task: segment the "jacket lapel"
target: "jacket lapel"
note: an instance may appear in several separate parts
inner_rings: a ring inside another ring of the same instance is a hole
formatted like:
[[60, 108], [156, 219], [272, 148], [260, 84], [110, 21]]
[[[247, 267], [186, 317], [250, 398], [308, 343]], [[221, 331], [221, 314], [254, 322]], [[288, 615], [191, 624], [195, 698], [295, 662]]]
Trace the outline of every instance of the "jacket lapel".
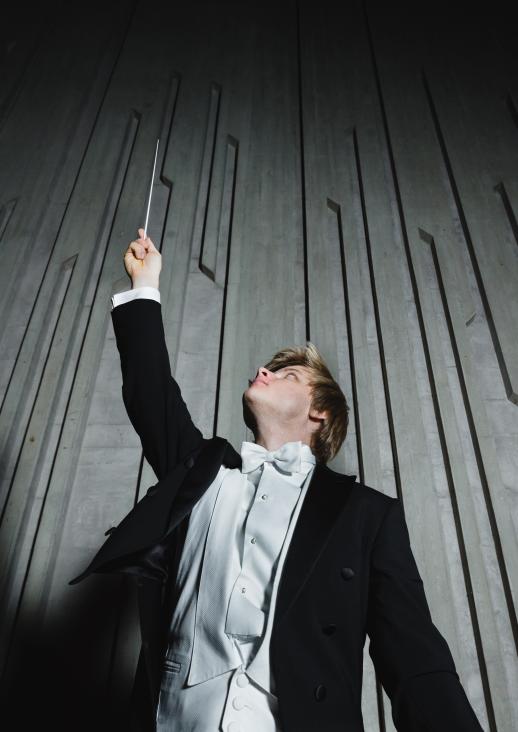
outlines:
[[[146, 495], [121, 522], [101, 547], [87, 568], [68, 584], [76, 584], [93, 572], [126, 571], [136, 574], [131, 567], [145, 559], [145, 563], [149, 566], [149, 559], [156, 566], [163, 564], [168, 538], [213, 481], [222, 463], [223, 455], [228, 444], [224, 438], [216, 437], [210, 439], [204, 439], [196, 451], [197, 455], [194, 461], [190, 458], [176, 466], [172, 472], [149, 489]], [[163, 570], [157, 576], [163, 576]]]
[[214, 480], [222, 464], [226, 464], [225, 459], [226, 453], [232, 451], [242, 461], [240, 457], [225, 438], [217, 437], [205, 439], [201, 450], [198, 454], [194, 463], [183, 480], [181, 488], [173, 504], [170, 514], [166, 536], [172, 532], [192, 509]]
[[275, 623], [278, 624], [294, 602], [312, 572], [330, 537], [334, 526], [348, 501], [356, 476], [339, 474], [326, 467], [323, 463], [317, 463], [313, 472], [284, 563], [278, 590], [275, 612]]

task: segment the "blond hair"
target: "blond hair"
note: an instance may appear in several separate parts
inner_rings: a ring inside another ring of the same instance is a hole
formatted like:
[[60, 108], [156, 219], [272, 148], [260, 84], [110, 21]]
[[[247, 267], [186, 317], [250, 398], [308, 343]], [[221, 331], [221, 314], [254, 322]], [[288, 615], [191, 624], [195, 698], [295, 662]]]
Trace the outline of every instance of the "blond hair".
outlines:
[[328, 416], [323, 422], [322, 427], [313, 433], [310, 446], [318, 462], [325, 463], [335, 457], [346, 437], [349, 419], [348, 418], [349, 407], [341, 388], [333, 378], [322, 356], [315, 345], [308, 341], [306, 346], [296, 346], [284, 348], [276, 353], [265, 366], [269, 370], [274, 371], [289, 366], [297, 365], [307, 367], [313, 374], [308, 383], [312, 390], [311, 408], [320, 411], [328, 411]]

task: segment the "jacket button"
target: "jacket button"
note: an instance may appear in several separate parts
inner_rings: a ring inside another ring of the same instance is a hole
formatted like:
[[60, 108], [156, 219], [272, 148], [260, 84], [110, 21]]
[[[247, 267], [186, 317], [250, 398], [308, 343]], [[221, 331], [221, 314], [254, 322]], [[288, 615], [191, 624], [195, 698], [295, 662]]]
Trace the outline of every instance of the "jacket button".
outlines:
[[341, 572], [342, 577], [347, 580], [351, 579], [354, 575], [355, 573], [353, 569], [349, 567], [342, 567]]
[[193, 466], [194, 462], [194, 458], [191, 456], [187, 458], [187, 459], [185, 462], [185, 466], [189, 469]]
[[325, 686], [321, 684], [320, 684], [315, 688], [314, 693], [315, 697], [317, 701], [321, 701], [324, 700], [327, 691]]
[[329, 635], [333, 634], [336, 630], [337, 625], [332, 623], [322, 627], [322, 630], [324, 634]]

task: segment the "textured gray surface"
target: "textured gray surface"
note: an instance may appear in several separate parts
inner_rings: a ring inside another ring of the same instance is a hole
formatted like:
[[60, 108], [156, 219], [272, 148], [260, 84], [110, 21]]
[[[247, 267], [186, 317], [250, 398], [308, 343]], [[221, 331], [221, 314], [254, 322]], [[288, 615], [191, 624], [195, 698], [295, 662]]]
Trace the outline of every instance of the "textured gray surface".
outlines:
[[[351, 403], [349, 437], [331, 466], [404, 501], [411, 540], [434, 620], [450, 645], [463, 684], [484, 729], [510, 732], [517, 728], [518, 340], [515, 333], [518, 313], [518, 132], [516, 60], [510, 27], [496, 5], [493, 18], [390, 5], [353, 2], [340, 12], [333, 3], [295, 4], [190, 3], [188, 8], [157, 2], [134, 4], [122, 0], [109, 6], [91, 2], [79, 23], [72, 6], [48, 3], [46, 13], [9, 18], [2, 27], [3, 83], [0, 93], [0, 317], [0, 485], [1, 657], [7, 688], [38, 658], [42, 687], [49, 656], [60, 658], [74, 692], [73, 703], [88, 704], [90, 729], [98, 726], [107, 690], [114, 712], [127, 698], [139, 643], [131, 588], [110, 577], [95, 577], [76, 587], [67, 585], [154, 478], [122, 404], [119, 361], [109, 314], [111, 293], [129, 288], [121, 256], [143, 221], [156, 139], [161, 139], [149, 233], [163, 253], [162, 308], [173, 371], [195, 421], [206, 436], [225, 435], [238, 450], [243, 439], [252, 439], [242, 420], [241, 398], [248, 377], [280, 347], [312, 340], [321, 350]], [[366, 651], [362, 707], [367, 732], [393, 728], [388, 697], [377, 695], [374, 669]]]

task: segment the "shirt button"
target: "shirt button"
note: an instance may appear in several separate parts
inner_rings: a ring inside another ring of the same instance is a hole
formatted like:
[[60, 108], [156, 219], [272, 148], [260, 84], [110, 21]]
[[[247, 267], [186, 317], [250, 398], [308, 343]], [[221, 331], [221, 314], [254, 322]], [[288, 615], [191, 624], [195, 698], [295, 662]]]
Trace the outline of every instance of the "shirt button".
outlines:
[[233, 705], [234, 709], [239, 710], [243, 709], [244, 705], [245, 707], [245, 702], [243, 698], [239, 697], [235, 697], [233, 700]]
[[241, 590], [242, 593], [246, 593], [246, 587], [242, 587]]
[[244, 686], [248, 685], [249, 681], [246, 675], [244, 673], [237, 676], [236, 682], [239, 687], [244, 687]]
[[255, 544], [256, 542], [256, 538], [254, 537], [252, 537], [250, 541], [251, 541], [251, 543]]
[[227, 728], [228, 732], [241, 732], [241, 727], [237, 722], [231, 721], [233, 722], [230, 722]]
[[268, 497], [268, 495], [266, 494], [262, 494], [261, 497], [262, 500], [266, 500]]

